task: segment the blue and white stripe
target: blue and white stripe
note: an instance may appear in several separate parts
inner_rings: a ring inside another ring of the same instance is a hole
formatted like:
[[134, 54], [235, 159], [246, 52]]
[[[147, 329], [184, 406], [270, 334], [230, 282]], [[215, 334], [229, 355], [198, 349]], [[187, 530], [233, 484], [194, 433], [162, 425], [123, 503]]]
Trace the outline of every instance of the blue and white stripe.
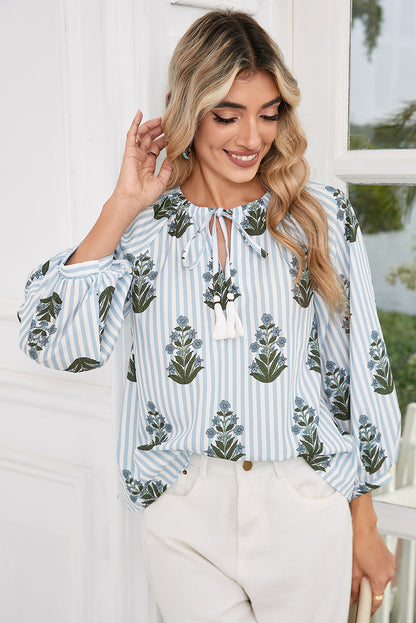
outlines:
[[[203, 302], [207, 284], [203, 277], [208, 263], [213, 257], [212, 237], [207, 226], [207, 209], [185, 202], [178, 188], [166, 193], [188, 210], [192, 225], [178, 238], [169, 234], [169, 218], [155, 219], [152, 206], [143, 211], [125, 233], [114, 257], [68, 266], [63, 265], [73, 250], [59, 254], [51, 260], [47, 272], [30, 280], [21, 310], [21, 348], [29, 354], [28, 335], [40, 300], [57, 293], [62, 300], [62, 308], [56, 322], [56, 331], [35, 359], [47, 367], [66, 370], [77, 358], [87, 358], [102, 366], [111, 354], [123, 324], [123, 310], [131, 313], [137, 382], [126, 381], [118, 441], [118, 457], [121, 475], [126, 469], [135, 481], [144, 483], [160, 481], [168, 487], [186, 466], [192, 453], [206, 453], [210, 444], [206, 434], [222, 400], [228, 401], [244, 430], [241, 440], [246, 455], [240, 460], [282, 460], [296, 456], [299, 440], [292, 430], [296, 397], [301, 397], [318, 415], [317, 431], [331, 464], [319, 474], [349, 499], [370, 486], [383, 484], [390, 478], [388, 469], [397, 458], [400, 423], [400, 414], [395, 393], [383, 395], [373, 392], [371, 371], [367, 368], [371, 331], [380, 331], [366, 255], [361, 235], [352, 244], [345, 239], [343, 224], [337, 218], [337, 203], [330, 188], [313, 182], [308, 188], [325, 208], [328, 217], [330, 252], [336, 270], [351, 282], [351, 330], [346, 333], [339, 318], [330, 316], [322, 299], [315, 293], [309, 306], [304, 309], [293, 299], [292, 254], [276, 241], [267, 230], [259, 236], [246, 236], [240, 225], [252, 203], [234, 208], [228, 268], [236, 271], [232, 278], [240, 293], [234, 303], [245, 328], [245, 335], [234, 339], [214, 340], [212, 334], [215, 312]], [[250, 349], [264, 314], [270, 314], [287, 342], [281, 349], [288, 367], [271, 383], [260, 382], [249, 374], [255, 355]], [[169, 378], [167, 369], [172, 357], [165, 349], [179, 316], [185, 316], [203, 344], [197, 351], [204, 367], [190, 383], [180, 384]], [[156, 297], [142, 313], [133, 313], [131, 309], [132, 263], [124, 259], [126, 255], [138, 256], [145, 251], [150, 257], [158, 274], [152, 282]], [[336, 422], [331, 411], [331, 401], [325, 393], [325, 364], [331, 360], [350, 374], [351, 420]], [[365, 413], [381, 435], [381, 445], [387, 457], [379, 471], [371, 474], [366, 471], [360, 456], [359, 417]], [[146, 420], [149, 400], [173, 427], [167, 440], [147, 451], [136, 448], [150, 441]], [[309, 337], [314, 319], [317, 325], [322, 367], [321, 375], [307, 366]], [[101, 338], [98, 299], [108, 285], [115, 288]], [[127, 504], [132, 511], [142, 508], [140, 496], [132, 495], [125, 478], [121, 476]], [[270, 197], [268, 192], [262, 199], [266, 207]], [[265, 257], [257, 249], [263, 249], [269, 254]], [[182, 259], [186, 247], [187, 263]]]

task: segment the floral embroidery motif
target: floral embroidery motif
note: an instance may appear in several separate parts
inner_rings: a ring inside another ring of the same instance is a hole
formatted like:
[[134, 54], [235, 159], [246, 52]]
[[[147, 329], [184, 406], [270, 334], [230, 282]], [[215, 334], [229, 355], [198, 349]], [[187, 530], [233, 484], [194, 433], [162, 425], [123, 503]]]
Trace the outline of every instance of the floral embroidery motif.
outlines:
[[325, 384], [327, 388], [325, 391], [326, 396], [331, 399], [331, 411], [333, 416], [341, 420], [350, 420], [350, 378], [345, 369], [339, 367], [332, 361], [326, 361], [326, 368], [327, 370], [325, 378]]
[[142, 313], [148, 308], [152, 300], [156, 298], [155, 289], [150, 283], [157, 277], [158, 272], [153, 270], [154, 262], [150, 258], [148, 252], [140, 254], [137, 258], [131, 254], [126, 254], [125, 259], [129, 261], [132, 265], [133, 282], [132, 289], [132, 307], [134, 313]]
[[137, 502], [139, 499], [144, 507], [147, 507], [163, 494], [163, 492], [167, 489], [167, 485], [160, 480], [140, 481], [132, 478], [130, 470], [125, 469], [122, 473], [125, 480], [126, 487], [130, 494], [130, 498], [133, 502]]
[[206, 453], [208, 456], [221, 458], [236, 461], [244, 456], [243, 447], [237, 437], [244, 434], [244, 426], [237, 423], [238, 417], [230, 408], [230, 404], [227, 400], [222, 400], [219, 405], [219, 409], [216, 416], [212, 420], [212, 426], [206, 430], [206, 434], [209, 439], [213, 439], [215, 436], [215, 441], [210, 441], [210, 445]]
[[318, 471], [325, 471], [331, 462], [331, 456], [323, 453], [324, 448], [322, 442], [320, 441], [317, 428], [319, 423], [319, 417], [315, 413], [315, 409], [307, 405], [301, 397], [295, 397], [295, 404], [296, 406], [294, 412], [293, 419], [295, 423], [292, 427], [292, 432], [296, 435], [300, 437], [300, 442], [297, 448], [297, 455], [304, 458], [312, 468]]
[[315, 321], [313, 321], [311, 332], [309, 337], [308, 346], [308, 356], [306, 364], [309, 368], [309, 370], [318, 372], [319, 374], [321, 371], [321, 362], [319, 346], [318, 339], [318, 335], [317, 326]]
[[[293, 290], [294, 295], [293, 297], [300, 306], [304, 308], [308, 307], [311, 301], [313, 294], [313, 289], [312, 284], [307, 266], [306, 260], [305, 262], [300, 282]], [[291, 263], [292, 267], [289, 271], [292, 277], [296, 277], [297, 273], [298, 273], [299, 263], [296, 257], [292, 256]]]
[[179, 194], [180, 195], [170, 195], [166, 197], [159, 203], [154, 205], [154, 218], [158, 220], [162, 218], [167, 218], [169, 219], [174, 216], [168, 227], [168, 231], [169, 235], [179, 238], [185, 233], [186, 229], [193, 224], [190, 216], [185, 208], [190, 204], [183, 196]]
[[245, 210], [245, 216], [241, 223], [241, 225], [247, 233], [249, 235], [260, 235], [264, 233], [266, 229], [266, 211], [263, 200], [259, 199], [250, 204], [246, 204], [241, 207]]
[[148, 433], [154, 435], [151, 443], [138, 446], [137, 450], [150, 450], [157, 445], [160, 445], [169, 438], [169, 433], [172, 432], [172, 428], [171, 424], [167, 423], [164, 416], [158, 412], [153, 402], [148, 401], [147, 405], [148, 409], [147, 421], [148, 423], [146, 430]]
[[286, 363], [287, 359], [283, 355], [279, 349], [285, 346], [286, 342], [286, 338], [280, 335], [281, 331], [279, 327], [274, 324], [271, 314], [264, 313], [261, 318], [262, 322], [255, 334], [256, 340], [250, 346], [250, 350], [254, 353], [258, 353], [253, 362], [249, 367], [250, 371], [250, 375], [260, 382], [267, 383], [273, 382], [283, 371], [287, 367]]
[[345, 333], [350, 334], [350, 320], [351, 316], [350, 305], [350, 282], [344, 275], [340, 274], [340, 278], [342, 279], [343, 285], [343, 289], [346, 306], [342, 318], [342, 328], [344, 329]]
[[368, 416], [363, 414], [359, 418], [359, 427], [360, 449], [362, 463], [368, 473], [373, 474], [377, 472], [382, 466], [387, 457], [380, 444], [381, 438], [381, 433], [377, 431], [376, 425], [370, 423]]
[[212, 286], [208, 285], [207, 289], [203, 296], [205, 300], [204, 303], [208, 305], [211, 309], [214, 309], [214, 296], [217, 295], [220, 297], [220, 303], [223, 310], [226, 310], [227, 298], [228, 293], [234, 293], [234, 301], [237, 297], [241, 296], [238, 287], [232, 283], [232, 279], [238, 272], [234, 269], [230, 269], [230, 277], [226, 279], [220, 265], [218, 267], [218, 271], [213, 275], [213, 262], [211, 259], [207, 266], [207, 270], [203, 275], [203, 279], [208, 283], [212, 281]]
[[100, 331], [99, 330], [100, 337], [101, 341], [104, 331], [104, 324], [109, 311], [113, 295], [115, 290], [114, 286], [109, 286], [99, 295], [99, 315]]
[[128, 366], [127, 379], [132, 382], [137, 382], [136, 368], [135, 363], [135, 356], [133, 352], [130, 357], [129, 363]]
[[50, 265], [50, 261], [48, 259], [48, 261], [44, 263], [41, 267], [32, 273], [28, 279], [25, 286], [26, 289], [30, 286], [33, 281], [41, 278], [46, 275], [49, 269]]
[[356, 491], [357, 496], [362, 495], [369, 492], [379, 488], [379, 485], [372, 484], [367, 482], [360, 484]]
[[372, 331], [371, 336], [371, 346], [369, 350], [370, 359], [367, 364], [369, 369], [372, 373], [373, 377], [372, 387], [374, 388], [374, 392], [385, 395], [389, 394], [393, 391], [394, 387], [393, 377], [384, 342], [377, 331]]
[[165, 349], [169, 355], [173, 355], [171, 361], [166, 369], [168, 372], [168, 377], [174, 381], [181, 384], [186, 384], [191, 383], [198, 373], [205, 367], [201, 365], [203, 360], [199, 357], [195, 351], [201, 348], [203, 341], [196, 337], [197, 332], [190, 327], [188, 317], [180, 315], [177, 319], [177, 325], [171, 333], [170, 338], [170, 342]]
[[86, 357], [82, 357], [75, 359], [65, 371], [74, 373], [78, 373], [91, 370], [96, 368], [100, 366], [100, 362], [96, 360]]
[[62, 308], [62, 301], [59, 295], [55, 291], [51, 296], [40, 300], [36, 308], [36, 319], [32, 319], [28, 335], [29, 356], [35, 360], [38, 358], [38, 353], [48, 344], [50, 336], [56, 332], [55, 322]]
[[338, 208], [337, 215], [337, 219], [344, 222], [345, 227], [344, 232], [345, 238], [351, 243], [356, 241], [358, 226], [358, 222], [353, 210], [352, 206], [349, 200], [343, 192], [331, 186], [326, 186], [325, 189], [332, 193], [336, 201]]

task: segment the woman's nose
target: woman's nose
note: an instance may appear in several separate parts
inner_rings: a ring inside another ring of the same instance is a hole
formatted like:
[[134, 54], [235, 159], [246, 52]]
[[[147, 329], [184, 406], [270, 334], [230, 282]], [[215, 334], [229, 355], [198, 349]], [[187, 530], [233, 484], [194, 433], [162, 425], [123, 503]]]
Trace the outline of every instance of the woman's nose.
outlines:
[[238, 144], [248, 150], [254, 151], [260, 147], [261, 143], [259, 131], [256, 119], [251, 119], [247, 118], [240, 124], [239, 131], [237, 139]]

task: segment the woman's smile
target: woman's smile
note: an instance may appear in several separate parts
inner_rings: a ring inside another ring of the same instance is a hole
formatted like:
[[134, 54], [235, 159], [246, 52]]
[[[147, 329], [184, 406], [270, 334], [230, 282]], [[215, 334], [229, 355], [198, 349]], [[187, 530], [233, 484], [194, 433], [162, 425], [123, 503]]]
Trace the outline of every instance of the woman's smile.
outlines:
[[246, 167], [254, 166], [258, 160], [259, 152], [249, 153], [237, 152], [233, 152], [228, 150], [224, 150], [231, 162], [237, 166]]

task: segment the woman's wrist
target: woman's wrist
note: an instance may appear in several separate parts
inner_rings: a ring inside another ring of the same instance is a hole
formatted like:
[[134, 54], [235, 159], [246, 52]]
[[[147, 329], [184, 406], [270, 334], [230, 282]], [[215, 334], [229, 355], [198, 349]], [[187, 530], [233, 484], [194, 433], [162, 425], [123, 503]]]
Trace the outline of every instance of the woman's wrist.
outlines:
[[103, 207], [99, 217], [89, 233], [66, 263], [67, 265], [100, 259], [113, 254], [124, 232], [134, 219], [140, 210], [135, 202], [131, 199], [113, 194], [106, 202]]
[[376, 529], [377, 521], [377, 517], [373, 505], [371, 492], [370, 492], [354, 498], [350, 502], [350, 510], [353, 524], [353, 528], [357, 528], [369, 530]]

